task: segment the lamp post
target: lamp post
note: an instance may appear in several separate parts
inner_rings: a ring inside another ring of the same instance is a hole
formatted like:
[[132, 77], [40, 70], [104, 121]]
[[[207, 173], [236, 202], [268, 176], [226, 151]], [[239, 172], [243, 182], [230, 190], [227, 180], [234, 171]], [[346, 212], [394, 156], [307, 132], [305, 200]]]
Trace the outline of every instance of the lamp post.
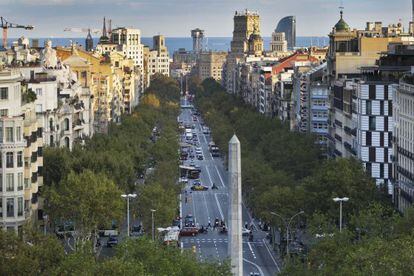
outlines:
[[274, 212], [269, 212], [273, 215], [278, 217], [282, 220], [286, 227], [286, 253], [288, 257], [289, 255], [289, 233], [290, 225], [294, 218], [299, 215], [304, 214], [304, 211], [301, 211], [297, 213], [296, 214], [289, 218], [289, 220], [286, 219], [280, 215]]
[[130, 203], [130, 198], [134, 198], [137, 197], [137, 194], [122, 194], [121, 197], [127, 199], [127, 235], [129, 238], [130, 234], [130, 207], [129, 201]]
[[345, 197], [341, 198], [337, 197], [332, 199], [334, 200], [332, 201], [339, 202], [340, 204], [340, 233], [342, 230], [342, 202], [346, 202], [350, 199], [347, 197]]
[[154, 242], [155, 238], [155, 232], [154, 217], [154, 213], [157, 211], [154, 209], [150, 209], [151, 213], [152, 223], [152, 239]]

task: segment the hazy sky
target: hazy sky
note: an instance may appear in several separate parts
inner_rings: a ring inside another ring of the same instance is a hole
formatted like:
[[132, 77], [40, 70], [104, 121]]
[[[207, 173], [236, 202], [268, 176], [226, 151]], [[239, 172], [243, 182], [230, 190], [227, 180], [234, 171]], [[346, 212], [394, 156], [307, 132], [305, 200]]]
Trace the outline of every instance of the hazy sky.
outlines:
[[[66, 33], [62, 30], [67, 27], [84, 27], [101, 28], [103, 16], [110, 17], [113, 22], [113, 26], [133, 26], [141, 29], [143, 36], [151, 36], [159, 33], [168, 36], [189, 36], [190, 30], [197, 27], [205, 30], [207, 36], [232, 36], [234, 10], [248, 9], [258, 11], [261, 17], [261, 30], [262, 36], [270, 36], [277, 24], [278, 20], [287, 15], [297, 15], [297, 36], [326, 36], [339, 18], [338, 8], [340, 0], [0, 0], [0, 14], [11, 22], [34, 25], [35, 29], [31, 31], [9, 30], [9, 37], [17, 37], [23, 34], [30, 37], [83, 37], [83, 34]], [[344, 0], [344, 18], [352, 28], [363, 28], [366, 21], [381, 21], [386, 24], [396, 23], [401, 19], [406, 27], [411, 17], [411, 0]]]

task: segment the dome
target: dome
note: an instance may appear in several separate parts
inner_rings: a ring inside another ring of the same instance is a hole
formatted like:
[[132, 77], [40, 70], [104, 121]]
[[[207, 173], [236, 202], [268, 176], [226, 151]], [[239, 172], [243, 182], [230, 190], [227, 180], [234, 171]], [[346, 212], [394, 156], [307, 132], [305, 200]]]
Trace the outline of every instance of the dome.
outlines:
[[341, 17], [339, 21], [338, 21], [334, 27], [337, 32], [340, 31], [349, 31], [350, 29], [349, 25], [343, 20], [343, 13], [341, 10]]

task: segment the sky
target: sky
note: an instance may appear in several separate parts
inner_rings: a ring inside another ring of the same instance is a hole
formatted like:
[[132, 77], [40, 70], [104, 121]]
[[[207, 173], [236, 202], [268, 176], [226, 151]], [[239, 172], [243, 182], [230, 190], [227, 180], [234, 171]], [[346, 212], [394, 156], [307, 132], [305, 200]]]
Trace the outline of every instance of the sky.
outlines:
[[[160, 34], [170, 37], [190, 37], [190, 30], [196, 28], [204, 29], [206, 36], [215, 37], [232, 37], [234, 11], [247, 9], [259, 12], [261, 20], [261, 36], [270, 36], [281, 18], [288, 15], [295, 15], [297, 19], [297, 36], [326, 36], [330, 31], [339, 18], [339, 12], [340, 0], [0, 0], [0, 15], [13, 23], [34, 25], [35, 29], [31, 31], [13, 29], [9, 29], [9, 37], [18, 37], [22, 35], [29, 37], [84, 37], [82, 33], [62, 32], [66, 28], [102, 28], [102, 17], [112, 18], [113, 27], [122, 26], [140, 28], [144, 37]], [[344, 20], [353, 28], [364, 29], [366, 21], [381, 21], [385, 24], [398, 23], [400, 19], [406, 27], [411, 17], [411, 0], [343, 0], [344, 12]]]

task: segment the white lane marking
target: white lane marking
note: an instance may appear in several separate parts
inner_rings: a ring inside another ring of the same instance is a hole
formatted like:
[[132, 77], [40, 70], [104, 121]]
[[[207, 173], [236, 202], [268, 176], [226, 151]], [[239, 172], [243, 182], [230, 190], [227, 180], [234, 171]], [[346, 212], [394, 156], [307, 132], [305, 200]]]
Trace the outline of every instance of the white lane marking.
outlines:
[[194, 201], [195, 193], [192, 193], [192, 196], [191, 201], [192, 199], [193, 212], [194, 222], [197, 223], [196, 213], [195, 210], [195, 206]]
[[180, 197], [180, 214], [179, 215], [181, 219], [180, 220], [180, 229], [182, 229], [182, 195], [181, 193], [179, 199]]
[[264, 276], [264, 274], [260, 267], [256, 264], [250, 261], [245, 258], [243, 258], [244, 261], [251, 264], [256, 267], [256, 269], [260, 272], [258, 273], [262, 276]]
[[210, 182], [212, 186], [213, 180], [212, 182], [211, 174], [210, 174], [208, 166], [207, 165], [205, 166], [208, 176], [208, 177], [210, 181]]
[[276, 267], [279, 273], [281, 271], [279, 266], [273, 256], [269, 248], [268, 249], [268, 245], [266, 243], [265, 239], [263, 239], [263, 242], [268, 252], [271, 257], [272, 260]]
[[214, 194], [215, 199], [219, 210], [219, 212], [221, 216], [222, 220], [224, 220], [224, 216], [219, 202], [217, 196], [217, 194]]
[[225, 188], [225, 185], [220, 173], [217, 167], [217, 165], [215, 165], [215, 168], [218, 174], [220, 180], [223, 187]]
[[206, 200], [205, 194], [203, 191], [203, 198], [207, 213], [208, 218], [208, 222], [212, 221], [211, 220], [209, 213], [209, 208], [208, 208]]
[[260, 230], [259, 229], [256, 225], [256, 224], [253, 219], [249, 211], [245, 205], [243, 201], [242, 204], [245, 209], [247, 213], [251, 223], [253, 223], [253, 225], [256, 231]]
[[254, 259], [256, 259], [256, 256], [254, 252], [250, 242], [247, 242], [249, 248], [252, 254]]

